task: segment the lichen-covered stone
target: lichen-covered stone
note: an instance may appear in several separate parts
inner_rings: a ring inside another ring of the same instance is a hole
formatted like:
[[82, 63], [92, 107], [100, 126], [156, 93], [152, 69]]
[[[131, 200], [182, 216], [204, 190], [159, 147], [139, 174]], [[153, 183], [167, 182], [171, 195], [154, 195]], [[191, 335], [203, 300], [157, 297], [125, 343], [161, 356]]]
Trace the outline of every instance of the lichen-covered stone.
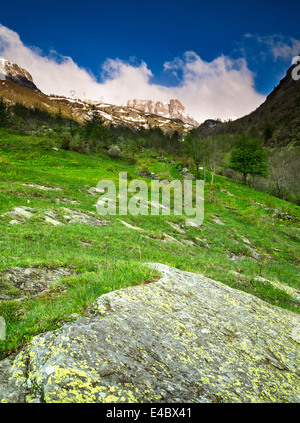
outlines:
[[31, 267], [26, 268], [12, 267], [0, 272], [0, 278], [1, 282], [0, 287], [0, 301], [21, 300], [27, 299], [29, 294], [32, 297], [46, 291], [48, 287], [56, 281], [62, 278], [73, 275], [75, 272], [73, 268], [65, 267], [61, 267], [54, 269]]
[[252, 295], [232, 289], [222, 284], [199, 275], [158, 264], [147, 264], [161, 271], [162, 277], [158, 282], [128, 288], [106, 294], [96, 300], [90, 318], [81, 318], [55, 331], [36, 336], [15, 358], [12, 370], [0, 384], [0, 401], [17, 402], [103, 402], [114, 403], [151, 402], [300, 402], [300, 318], [295, 314], [270, 305]]

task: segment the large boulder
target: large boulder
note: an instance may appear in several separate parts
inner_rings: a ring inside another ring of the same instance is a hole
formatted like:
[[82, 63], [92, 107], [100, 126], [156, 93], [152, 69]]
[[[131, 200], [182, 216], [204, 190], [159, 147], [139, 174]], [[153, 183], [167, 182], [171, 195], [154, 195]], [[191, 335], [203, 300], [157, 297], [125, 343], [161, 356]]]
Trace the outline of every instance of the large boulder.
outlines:
[[238, 402], [300, 402], [300, 316], [268, 304], [253, 296], [197, 274], [183, 271], [162, 264], [147, 264], [162, 273], [159, 282], [140, 285], [105, 294], [94, 302], [90, 316], [65, 325], [60, 329], [37, 336], [16, 356], [11, 370], [8, 361], [0, 363], [2, 374], [0, 381], [0, 397], [3, 402], [100, 402], [115, 403], [142, 402]]

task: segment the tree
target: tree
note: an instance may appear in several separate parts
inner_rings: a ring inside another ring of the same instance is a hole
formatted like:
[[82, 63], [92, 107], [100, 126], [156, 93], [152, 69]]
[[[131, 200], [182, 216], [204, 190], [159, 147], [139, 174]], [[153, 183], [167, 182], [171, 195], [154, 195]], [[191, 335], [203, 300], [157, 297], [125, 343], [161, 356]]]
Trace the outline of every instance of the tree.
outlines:
[[174, 131], [173, 133], [166, 137], [166, 145], [165, 147], [170, 154], [173, 155], [174, 155], [180, 151], [182, 135], [177, 131]]
[[196, 128], [190, 130], [185, 138], [184, 145], [184, 150], [187, 155], [192, 159], [195, 165], [196, 169], [196, 179], [199, 179], [199, 168], [200, 164], [203, 164], [203, 169], [204, 179], [205, 181], [205, 165], [207, 161], [209, 150], [209, 140], [201, 136]]
[[213, 136], [208, 139], [208, 146], [207, 161], [209, 170], [211, 173], [211, 184], [213, 184], [214, 178], [214, 174], [215, 176], [217, 170], [221, 163], [224, 158], [227, 150], [228, 152], [227, 141], [226, 136], [218, 135], [220, 136]]
[[0, 126], [7, 126], [9, 122], [9, 114], [8, 109], [5, 103], [1, 97], [0, 99]]
[[246, 185], [247, 182], [247, 175], [260, 176], [266, 177], [268, 173], [267, 157], [267, 153], [265, 149], [264, 149], [260, 140], [243, 135], [238, 139], [236, 143], [236, 147], [231, 151], [230, 161], [228, 167], [236, 171], [240, 172], [243, 176], [243, 180]]
[[265, 142], [266, 142], [272, 138], [275, 128], [274, 124], [268, 122], [264, 125], [263, 132], [264, 138]]
[[93, 104], [91, 111], [91, 115], [90, 119], [86, 121], [83, 130], [83, 135], [90, 141], [91, 141], [94, 151], [96, 151], [97, 143], [100, 141], [104, 140], [107, 131], [106, 130], [103, 119], [94, 105]]
[[148, 134], [148, 142], [150, 147], [154, 148], [154, 149], [156, 152], [164, 148], [165, 142], [165, 137], [163, 132], [161, 128], [157, 127], [153, 127], [149, 129]]

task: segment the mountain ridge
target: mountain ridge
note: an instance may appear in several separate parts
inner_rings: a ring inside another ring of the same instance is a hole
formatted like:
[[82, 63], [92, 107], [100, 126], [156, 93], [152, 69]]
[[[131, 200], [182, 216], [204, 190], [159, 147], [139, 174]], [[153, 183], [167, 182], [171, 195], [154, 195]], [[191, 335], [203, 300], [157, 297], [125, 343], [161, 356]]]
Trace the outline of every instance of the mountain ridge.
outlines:
[[300, 146], [300, 80], [293, 79], [293, 71], [296, 70], [297, 64], [296, 62], [286, 71], [286, 75], [280, 80], [278, 84], [269, 94], [264, 102], [256, 109], [247, 115], [232, 121], [225, 122], [209, 120], [205, 121], [199, 126], [199, 130], [202, 135], [214, 135], [227, 133], [231, 134], [243, 132], [250, 132], [255, 135], [260, 137], [264, 140], [265, 144], [274, 147], [287, 145], [292, 142], [295, 146]]
[[44, 93], [35, 85], [32, 77], [26, 70], [17, 65], [2, 58], [0, 61], [0, 95], [4, 100], [10, 104], [20, 103], [27, 107], [37, 107], [48, 112], [56, 114], [60, 113], [66, 118], [83, 122], [89, 119], [93, 111], [96, 110], [106, 124], [123, 125], [136, 129], [160, 128], [165, 132], [172, 132], [177, 131], [183, 133], [199, 125], [196, 121], [186, 115], [184, 106], [177, 100], [171, 100], [171, 112], [167, 116], [157, 113], [153, 109], [145, 111], [132, 107], [124, 106], [119, 106], [79, 97], [50, 94], [50, 95]]
[[10, 104], [20, 103], [27, 107], [37, 107], [55, 114], [60, 113], [66, 118], [83, 122], [89, 119], [93, 109], [97, 111], [105, 123], [109, 125], [124, 125], [137, 130], [141, 129], [160, 128], [163, 132], [170, 133], [176, 131], [183, 134], [196, 127], [202, 136], [211, 136], [221, 134], [250, 133], [263, 139], [266, 145], [275, 147], [287, 145], [291, 143], [296, 146], [300, 145], [300, 85], [299, 80], [293, 80], [292, 75], [297, 63], [293, 64], [287, 71], [285, 76], [267, 97], [265, 101], [256, 109], [247, 115], [232, 121], [223, 122], [220, 120], [208, 119], [199, 125], [196, 121], [185, 112], [185, 108], [178, 99], [172, 99], [168, 102], [136, 99], [127, 101], [127, 105], [115, 105], [73, 96], [69, 97], [60, 95], [48, 95], [41, 92], [36, 86], [30, 74], [18, 65], [1, 58], [0, 63], [0, 96]]

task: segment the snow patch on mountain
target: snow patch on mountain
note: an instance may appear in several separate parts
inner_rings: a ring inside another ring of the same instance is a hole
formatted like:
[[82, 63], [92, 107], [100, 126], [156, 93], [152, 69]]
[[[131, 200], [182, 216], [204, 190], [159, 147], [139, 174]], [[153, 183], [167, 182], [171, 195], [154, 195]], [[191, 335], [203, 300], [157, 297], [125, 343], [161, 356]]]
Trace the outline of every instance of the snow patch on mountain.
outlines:
[[5, 80], [6, 78], [6, 60], [4, 58], [0, 57], [0, 80]]

